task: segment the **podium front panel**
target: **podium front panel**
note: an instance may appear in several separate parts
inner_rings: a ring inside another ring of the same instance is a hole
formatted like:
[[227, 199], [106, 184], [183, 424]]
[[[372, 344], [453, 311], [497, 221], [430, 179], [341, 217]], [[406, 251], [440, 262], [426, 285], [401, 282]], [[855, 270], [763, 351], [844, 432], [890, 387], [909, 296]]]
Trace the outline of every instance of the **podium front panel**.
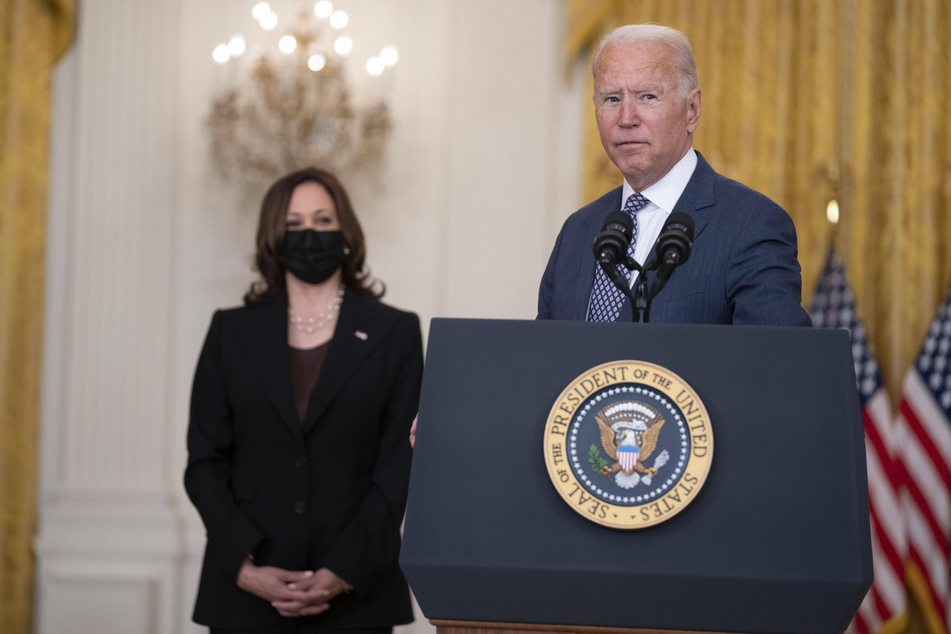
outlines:
[[[695, 630], [762, 632], [839, 632], [845, 628], [872, 581], [864, 439], [848, 336], [845, 331], [762, 327], [435, 319], [431, 324], [401, 558], [401, 565], [427, 618], [437, 619]], [[591, 523], [566, 505], [549, 479], [543, 452], [543, 434], [549, 411], [562, 390], [580, 374], [602, 363], [630, 359], [658, 364], [677, 374], [696, 390], [708, 410], [715, 440], [714, 457], [706, 484], [692, 503], [669, 521], [632, 532]]]

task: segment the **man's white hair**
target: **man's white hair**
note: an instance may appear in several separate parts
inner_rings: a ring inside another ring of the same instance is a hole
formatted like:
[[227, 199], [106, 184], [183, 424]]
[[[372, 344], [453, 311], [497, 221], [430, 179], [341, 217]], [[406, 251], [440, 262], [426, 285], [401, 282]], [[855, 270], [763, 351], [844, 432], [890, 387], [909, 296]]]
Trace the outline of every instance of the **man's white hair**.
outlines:
[[678, 30], [665, 26], [654, 24], [637, 24], [618, 27], [602, 39], [594, 55], [591, 69], [593, 77], [597, 80], [597, 64], [602, 51], [607, 45], [649, 42], [663, 42], [672, 48], [674, 55], [674, 65], [679, 78], [678, 84], [682, 97], [686, 98], [691, 91], [699, 87], [696, 66], [691, 45], [686, 36]]

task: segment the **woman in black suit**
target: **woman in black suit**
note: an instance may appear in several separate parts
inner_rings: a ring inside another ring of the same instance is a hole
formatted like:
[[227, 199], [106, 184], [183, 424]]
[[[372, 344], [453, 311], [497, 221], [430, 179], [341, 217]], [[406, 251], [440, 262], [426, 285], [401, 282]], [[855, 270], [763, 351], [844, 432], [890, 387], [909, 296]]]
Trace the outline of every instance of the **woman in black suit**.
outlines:
[[422, 368], [421, 336], [417, 316], [383, 305], [364, 267], [364, 237], [343, 187], [333, 175], [315, 168], [287, 175], [272, 186], [263, 200], [257, 235], [256, 266], [264, 279], [251, 286], [243, 307], [215, 312], [196, 370], [191, 403], [185, 487], [206, 525], [208, 538], [193, 619], [217, 632], [389, 632], [393, 625], [413, 621], [408, 589], [397, 563], [411, 458], [408, 434], [417, 406]]

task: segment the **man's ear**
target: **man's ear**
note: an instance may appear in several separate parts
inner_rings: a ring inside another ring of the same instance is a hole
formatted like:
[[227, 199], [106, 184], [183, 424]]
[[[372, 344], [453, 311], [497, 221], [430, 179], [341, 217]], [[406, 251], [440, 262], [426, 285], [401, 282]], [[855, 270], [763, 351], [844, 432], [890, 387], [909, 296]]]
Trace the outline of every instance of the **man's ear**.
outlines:
[[689, 133], [693, 133], [697, 128], [699, 124], [702, 100], [701, 95], [701, 90], [697, 87], [687, 96], [687, 129]]

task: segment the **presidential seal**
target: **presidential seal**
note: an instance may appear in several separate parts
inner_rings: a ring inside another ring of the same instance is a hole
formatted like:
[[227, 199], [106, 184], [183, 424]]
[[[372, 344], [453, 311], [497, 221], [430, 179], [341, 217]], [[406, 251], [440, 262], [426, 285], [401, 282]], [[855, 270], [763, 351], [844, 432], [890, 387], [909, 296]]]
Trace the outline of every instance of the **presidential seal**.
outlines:
[[550, 478], [561, 496], [570, 507], [587, 519], [605, 526], [621, 529], [638, 529], [661, 523], [673, 517], [695, 499], [707, 478], [713, 454], [713, 433], [706, 409], [695, 391], [676, 374], [658, 365], [640, 361], [625, 360], [607, 363], [588, 370], [567, 386], [555, 402], [548, 417], [544, 437], [545, 460]]

